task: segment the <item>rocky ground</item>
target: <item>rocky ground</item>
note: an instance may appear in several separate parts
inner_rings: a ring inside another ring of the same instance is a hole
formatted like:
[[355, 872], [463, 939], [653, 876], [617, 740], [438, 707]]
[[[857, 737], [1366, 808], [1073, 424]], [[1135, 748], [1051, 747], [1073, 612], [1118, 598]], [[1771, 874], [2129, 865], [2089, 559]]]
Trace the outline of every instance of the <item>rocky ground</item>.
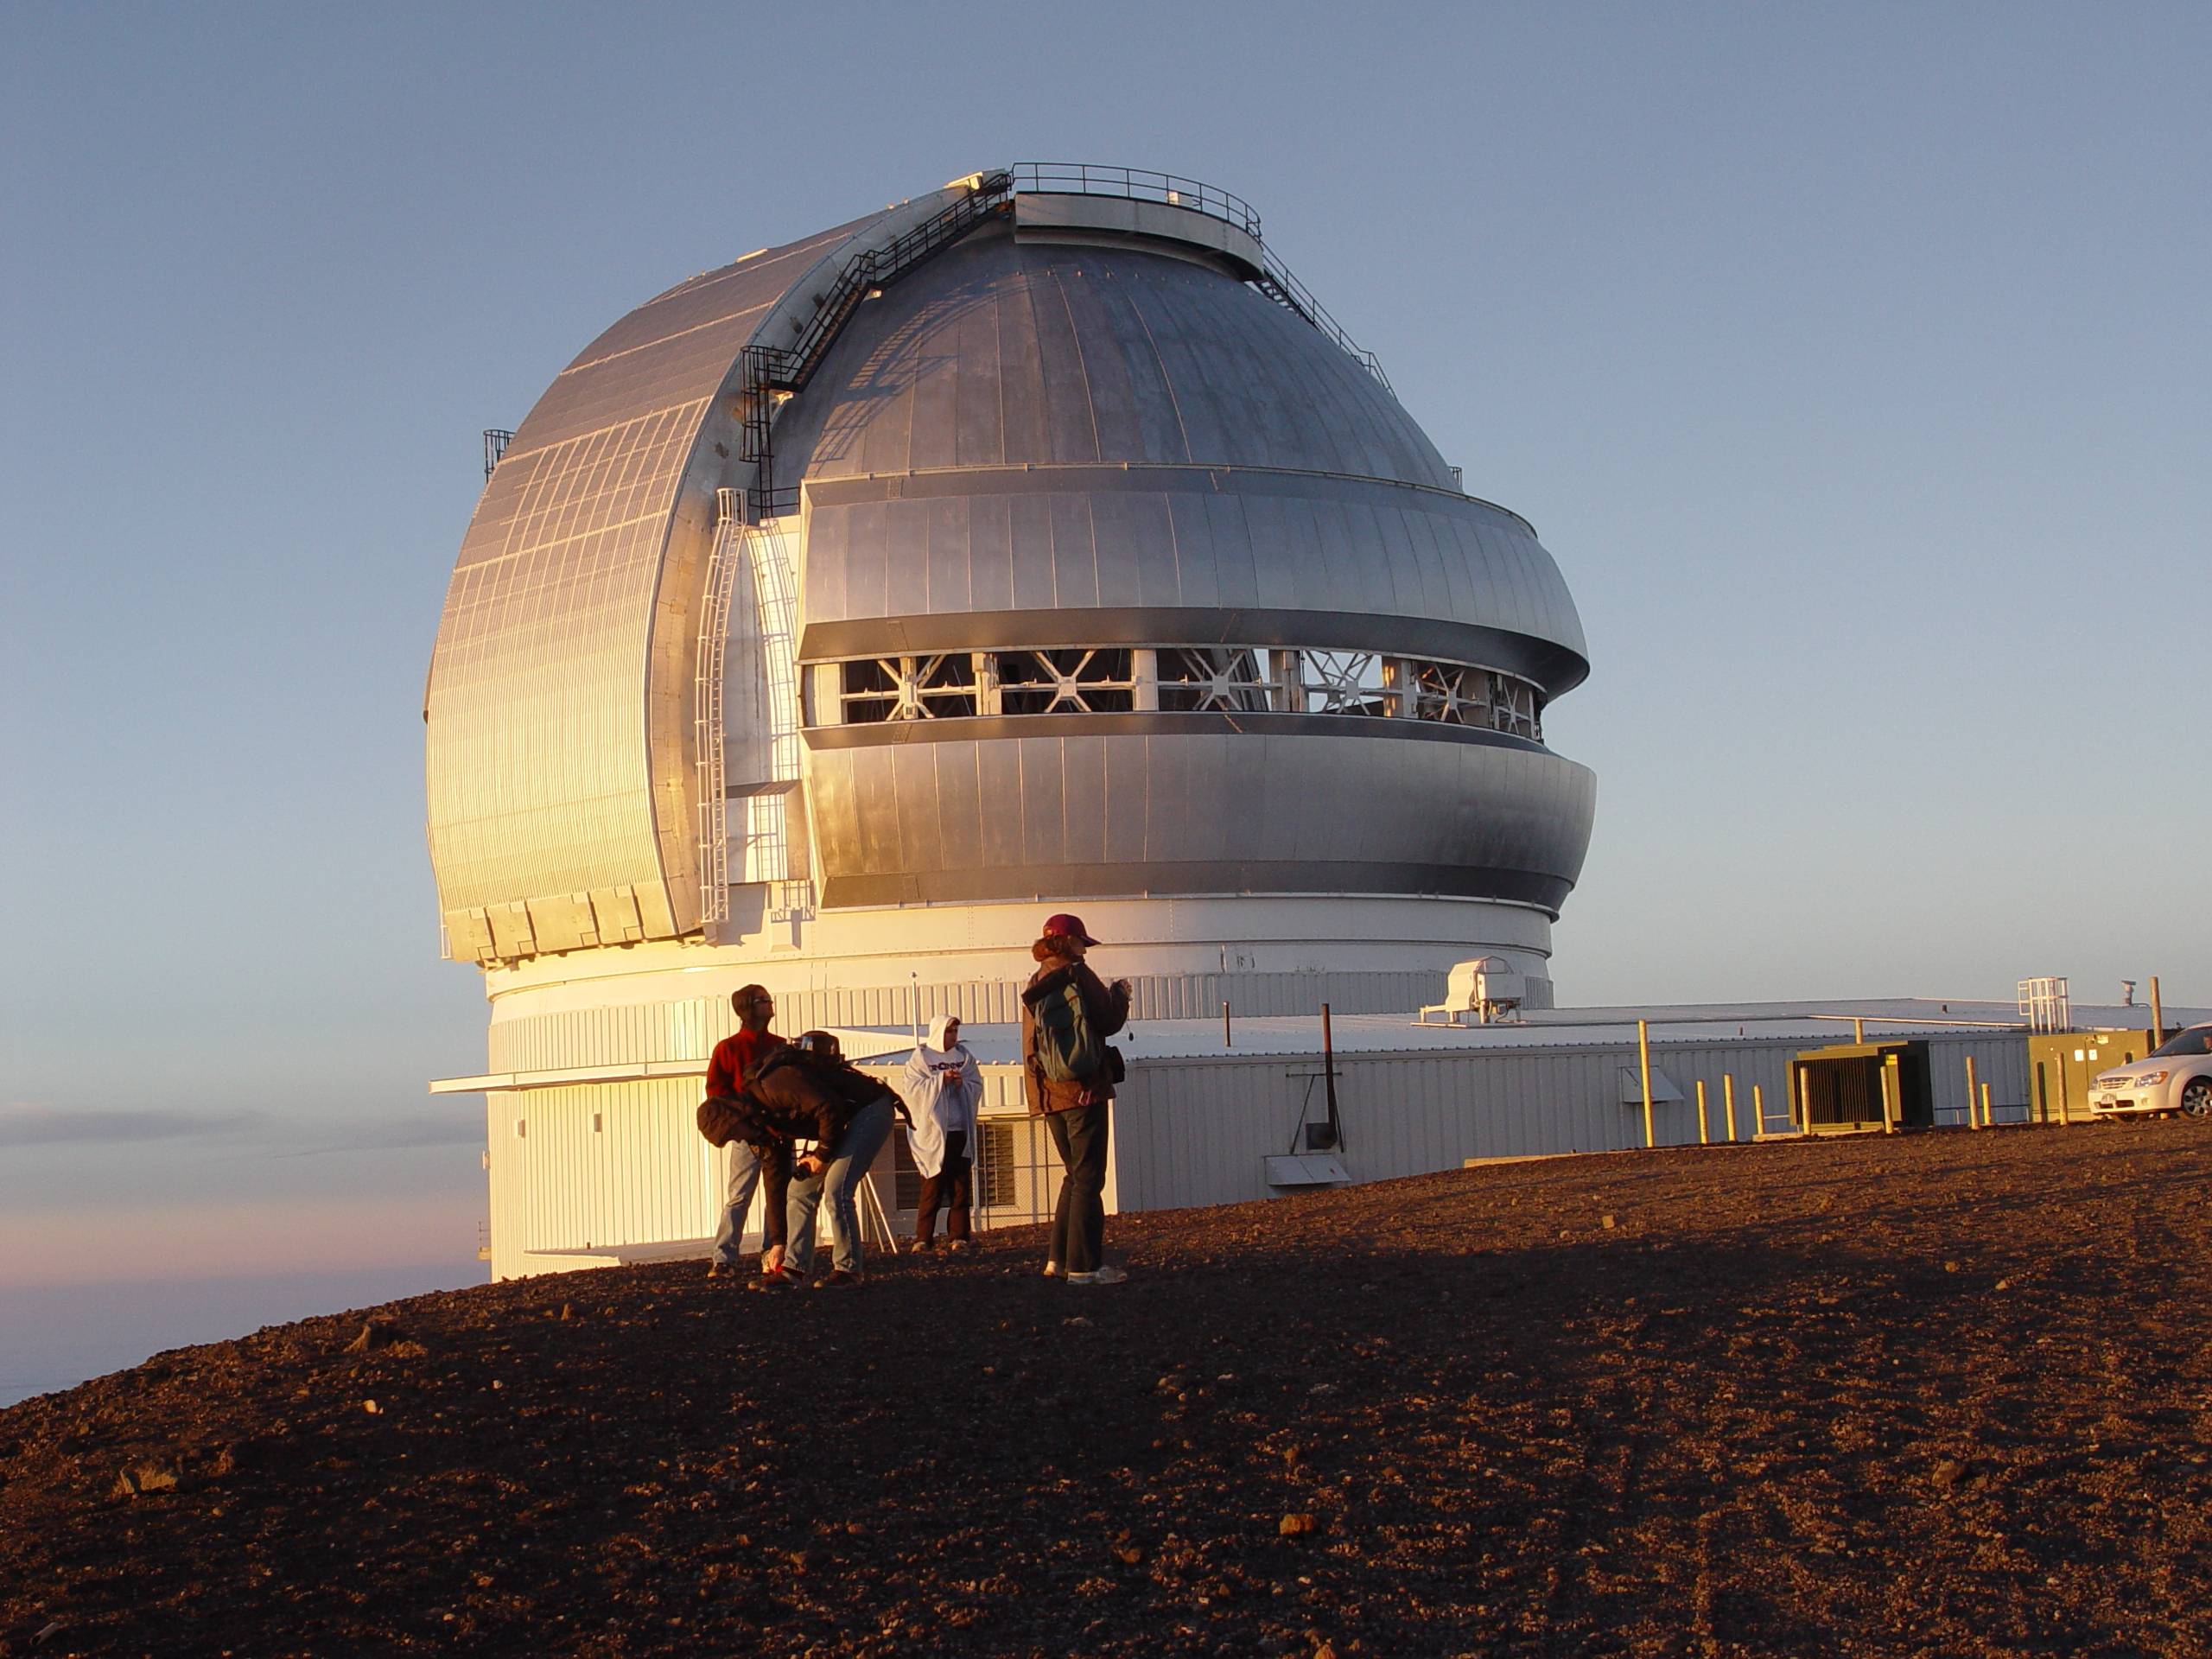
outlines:
[[0, 1412], [0, 1654], [654, 1653], [2190, 1655], [2211, 1652], [2206, 1189], [2212, 1134], [2194, 1122], [1967, 1133], [1545, 1160], [1110, 1225], [1132, 1279], [1112, 1289], [1043, 1281], [1036, 1232], [996, 1235], [981, 1253], [880, 1262], [863, 1287], [778, 1296], [708, 1282], [697, 1264], [594, 1272], [430, 1296], [192, 1350]]

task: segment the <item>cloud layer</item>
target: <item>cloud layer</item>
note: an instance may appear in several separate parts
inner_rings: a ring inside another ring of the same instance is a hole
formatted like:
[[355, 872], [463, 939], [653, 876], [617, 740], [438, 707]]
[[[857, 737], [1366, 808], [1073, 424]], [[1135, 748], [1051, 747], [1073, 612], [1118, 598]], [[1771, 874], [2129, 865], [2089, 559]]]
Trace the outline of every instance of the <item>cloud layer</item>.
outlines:
[[38, 1103], [13, 1102], [0, 1104], [0, 1147], [79, 1143], [123, 1143], [232, 1137], [267, 1128], [269, 1114], [251, 1110], [217, 1114], [197, 1114], [163, 1110], [65, 1109]]

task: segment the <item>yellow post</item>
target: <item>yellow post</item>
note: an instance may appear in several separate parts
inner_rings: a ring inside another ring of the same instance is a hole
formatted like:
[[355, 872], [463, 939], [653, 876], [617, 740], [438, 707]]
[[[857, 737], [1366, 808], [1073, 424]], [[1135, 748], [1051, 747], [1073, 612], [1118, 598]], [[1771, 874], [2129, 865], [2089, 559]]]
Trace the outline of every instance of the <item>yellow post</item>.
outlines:
[[1763, 1096], [1763, 1085], [1755, 1084], [1752, 1088], [1752, 1112], [1754, 1119], [1754, 1139], [1764, 1134], [1765, 1120]]
[[1795, 1069], [1796, 1086], [1793, 1105], [1793, 1126], [1799, 1133], [1809, 1134], [1809, 1070], [1801, 1066]]
[[1732, 1073], [1724, 1073], [1723, 1083], [1724, 1109], [1726, 1114], [1727, 1140], [1732, 1145], [1738, 1139], [1736, 1126], [1735, 1099]]
[[1965, 1058], [1965, 1067], [1967, 1097], [1967, 1116], [1969, 1127], [1977, 1129], [1982, 1127], [1977, 1113], [1977, 1076], [1975, 1058], [1969, 1053]]
[[1637, 1022], [1639, 1058], [1641, 1073], [1643, 1112], [1647, 1149], [1656, 1145], [1653, 1110], [1653, 1096], [1647, 1021], [1640, 1018]]
[[1980, 1085], [1981, 1114], [1985, 1127], [1993, 1127], [1993, 1115], [1991, 1100], [1991, 1085], [1985, 1081]]
[[1865, 1022], [1863, 1017], [1853, 1017], [1854, 1044], [1863, 1046], [1866, 1040], [1865, 1031]]
[[1707, 1123], [1707, 1084], [1704, 1079], [1700, 1078], [1695, 1082], [1695, 1090], [1700, 1146], [1707, 1146], [1710, 1144]]
[[2151, 1046], [2153, 1049], [2163, 1044], [2163, 1015], [2159, 977], [2154, 975], [2149, 980], [2152, 1023]]
[[1894, 1053], [1885, 1057], [1881, 1078], [1885, 1134], [1895, 1134], [1897, 1126], [1897, 1120], [1901, 1109], [1901, 1077], [1898, 1058]]

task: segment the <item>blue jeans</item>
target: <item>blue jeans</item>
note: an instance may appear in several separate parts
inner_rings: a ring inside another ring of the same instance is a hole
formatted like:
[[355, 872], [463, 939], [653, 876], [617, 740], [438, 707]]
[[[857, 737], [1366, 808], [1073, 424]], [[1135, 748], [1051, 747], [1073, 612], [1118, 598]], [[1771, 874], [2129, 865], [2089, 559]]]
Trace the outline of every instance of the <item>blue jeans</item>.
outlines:
[[712, 1253], [715, 1260], [727, 1266], [734, 1266], [739, 1259], [746, 1217], [760, 1179], [759, 1160], [750, 1145], [734, 1140], [728, 1145], [728, 1171], [726, 1190], [726, 1205], [716, 1232]]
[[885, 1095], [856, 1112], [838, 1143], [835, 1158], [820, 1178], [795, 1176], [789, 1189], [787, 1267], [803, 1276], [811, 1272], [817, 1208], [825, 1188], [830, 1197], [833, 1268], [853, 1274], [861, 1271], [863, 1255], [855, 1193], [889, 1135], [893, 1114], [891, 1098]]

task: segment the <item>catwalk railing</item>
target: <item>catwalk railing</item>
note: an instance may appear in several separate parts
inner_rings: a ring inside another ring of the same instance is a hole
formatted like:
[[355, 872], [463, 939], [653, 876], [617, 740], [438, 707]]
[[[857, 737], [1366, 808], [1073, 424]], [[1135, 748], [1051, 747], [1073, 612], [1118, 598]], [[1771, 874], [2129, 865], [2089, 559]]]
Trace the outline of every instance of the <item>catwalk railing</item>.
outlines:
[[1023, 162], [1004, 170], [982, 175], [963, 196], [885, 246], [861, 251], [849, 259], [821, 297], [797, 340], [787, 347], [757, 344], [744, 348], [741, 454], [757, 469], [749, 503], [753, 521], [798, 510], [798, 486], [778, 484], [774, 471], [773, 425], [780, 404], [804, 388], [862, 301], [904, 276], [991, 218], [1004, 213], [1017, 194], [1079, 194], [1149, 201], [1192, 211], [1235, 226], [1252, 237], [1262, 256], [1252, 285], [1325, 336], [1389, 391], [1391, 385], [1375, 353], [1358, 346], [1302, 283], [1267, 248], [1257, 212], [1235, 194], [1176, 175], [1087, 163]]

